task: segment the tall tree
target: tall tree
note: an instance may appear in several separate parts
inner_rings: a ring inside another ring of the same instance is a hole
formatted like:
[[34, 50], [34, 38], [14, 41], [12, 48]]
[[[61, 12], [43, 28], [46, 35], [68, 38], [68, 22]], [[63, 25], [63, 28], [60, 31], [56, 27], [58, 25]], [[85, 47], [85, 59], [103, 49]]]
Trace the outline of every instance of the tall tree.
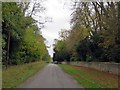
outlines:
[[[64, 47], [66, 51], [66, 52], [70, 52], [70, 58], [79, 60], [88, 61], [110, 61], [119, 62], [120, 57], [119, 35], [119, 12], [119, 1], [118, 3], [116, 2], [87, 2], [75, 1], [73, 6], [74, 6], [71, 20], [71, 30], [70, 30], [68, 35], [64, 34], [65, 40], [61, 40], [63, 43], [64, 41]], [[59, 46], [57, 42], [56, 47]], [[58, 56], [60, 55], [59, 53]]]
[[2, 45], [3, 51], [2, 49], [3, 57], [3, 64], [7, 66], [8, 65], [16, 64], [27, 63], [40, 60], [48, 60], [50, 59], [50, 55], [49, 57], [48, 52], [44, 43], [44, 38], [40, 33], [39, 28], [37, 24], [37, 21], [35, 20], [30, 16], [26, 16], [22, 10], [24, 9], [17, 3], [15, 2], [3, 2], [2, 5], [2, 17], [3, 15], [2, 22], [2, 30], [3, 28], [2, 37]]

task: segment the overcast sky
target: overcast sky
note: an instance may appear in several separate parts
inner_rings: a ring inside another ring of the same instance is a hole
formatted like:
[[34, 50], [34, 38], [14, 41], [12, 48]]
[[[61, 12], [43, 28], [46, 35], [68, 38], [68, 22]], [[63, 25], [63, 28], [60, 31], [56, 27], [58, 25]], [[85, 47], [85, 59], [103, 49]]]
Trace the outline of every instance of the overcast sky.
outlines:
[[58, 34], [61, 29], [69, 29], [70, 27], [70, 23], [69, 25], [70, 20], [70, 16], [71, 12], [70, 7], [70, 0], [46, 0], [44, 7], [46, 8], [46, 14], [45, 12], [46, 16], [47, 16], [52, 18], [52, 22], [49, 22], [45, 24], [45, 28], [42, 29], [41, 32], [42, 30], [42, 35], [46, 38], [47, 42], [47, 44], [46, 42], [47, 46], [51, 46], [52, 47], [48, 48], [49, 53], [52, 57], [53, 53], [53, 47], [54, 39], [58, 39], [59, 38], [59, 34]]

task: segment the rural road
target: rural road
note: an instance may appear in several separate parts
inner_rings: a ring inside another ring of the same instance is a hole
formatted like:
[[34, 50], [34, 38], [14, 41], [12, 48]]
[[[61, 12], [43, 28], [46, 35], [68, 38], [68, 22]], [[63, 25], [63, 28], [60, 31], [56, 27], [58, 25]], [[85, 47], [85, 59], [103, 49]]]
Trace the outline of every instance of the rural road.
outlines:
[[59, 66], [55, 64], [48, 64], [46, 67], [41, 70], [36, 74], [32, 77], [25, 81], [24, 83], [17, 87], [18, 88], [81, 88], [77, 83], [76, 81], [72, 79], [72, 77], [67, 74], [63, 72]]

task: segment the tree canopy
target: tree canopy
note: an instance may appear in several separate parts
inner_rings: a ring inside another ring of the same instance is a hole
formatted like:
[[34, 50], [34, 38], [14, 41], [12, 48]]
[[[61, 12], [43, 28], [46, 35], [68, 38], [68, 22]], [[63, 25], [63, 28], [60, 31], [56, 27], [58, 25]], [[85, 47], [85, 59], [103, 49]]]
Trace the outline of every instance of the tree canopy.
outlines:
[[[69, 32], [68, 34], [63, 34], [63, 36], [60, 35], [61, 38], [55, 43], [54, 52], [55, 50], [54, 56], [59, 56], [58, 58], [54, 57], [52, 57], [56, 60], [65, 61], [63, 60], [72, 61], [100, 61], [115, 62], [119, 62], [120, 58], [120, 45], [119, 40], [120, 40], [119, 36], [120, 28], [119, 22], [120, 24], [120, 2], [85, 2], [75, 1], [73, 7], [73, 12], [71, 15], [71, 29], [69, 30], [65, 30], [64, 32]], [[62, 30], [61, 33], [63, 33], [63, 32]], [[67, 53], [67, 56], [64, 56], [66, 55]], [[63, 58], [65, 59], [60, 59]]]
[[[44, 42], [45, 40], [43, 36], [42, 36], [40, 32], [40, 28], [38, 27], [37, 22], [31, 15], [25, 15], [25, 10], [27, 10], [27, 6], [26, 7], [22, 7], [23, 3], [22, 4], [14, 2], [3, 2], [2, 5], [2, 48], [3, 64], [6, 65], [11, 65], [16, 64], [14, 65], [21, 64], [37, 61], [41, 60], [45, 61], [46, 60], [50, 60], [50, 56], [49, 55], [46, 47]], [[24, 4], [26, 5], [28, 4]]]

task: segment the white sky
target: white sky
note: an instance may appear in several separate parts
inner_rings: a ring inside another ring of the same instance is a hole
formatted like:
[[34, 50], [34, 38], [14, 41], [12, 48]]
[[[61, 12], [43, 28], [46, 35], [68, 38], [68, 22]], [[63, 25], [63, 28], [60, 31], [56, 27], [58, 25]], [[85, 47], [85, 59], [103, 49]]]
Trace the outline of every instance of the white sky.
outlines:
[[47, 43], [46, 42], [47, 46], [51, 46], [52, 47], [48, 48], [49, 53], [52, 57], [53, 53], [53, 49], [54, 39], [58, 39], [59, 35], [58, 33], [60, 33], [58, 32], [62, 30], [60, 29], [69, 29], [70, 27], [70, 23], [69, 25], [70, 19], [70, 13], [71, 15], [70, 6], [70, 0], [48, 0], [44, 2], [46, 3], [45, 4], [44, 6], [46, 9], [46, 13], [45, 13], [47, 16], [52, 18], [52, 22], [48, 22], [45, 24], [45, 28], [42, 29], [41, 32], [42, 30], [42, 34], [44, 37], [45, 39], [46, 37]]

